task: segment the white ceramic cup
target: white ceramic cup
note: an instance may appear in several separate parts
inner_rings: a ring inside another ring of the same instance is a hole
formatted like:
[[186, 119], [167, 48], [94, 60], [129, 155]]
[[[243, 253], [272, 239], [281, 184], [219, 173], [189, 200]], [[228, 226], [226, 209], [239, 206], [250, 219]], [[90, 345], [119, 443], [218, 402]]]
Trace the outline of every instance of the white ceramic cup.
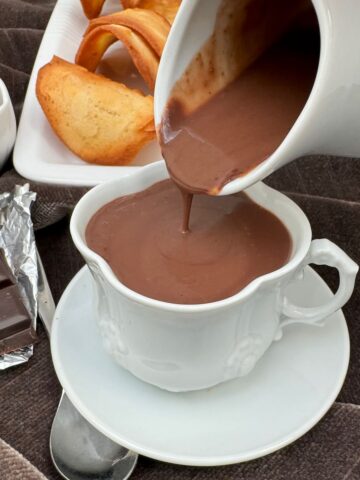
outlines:
[[[298, 206], [284, 195], [261, 183], [255, 185], [246, 191], [252, 199], [272, 212], [285, 224], [291, 234], [293, 245], [292, 257], [287, 264], [278, 270], [259, 277], [234, 296], [212, 303], [197, 305], [185, 305], [171, 304], [148, 298], [129, 289], [119, 281], [106, 261], [86, 246], [85, 229], [93, 214], [105, 204], [121, 196], [140, 191], [169, 176], [163, 161], [148, 166], [133, 174], [98, 186], [87, 193], [76, 206], [71, 221], [70, 229], [74, 243], [84, 258], [94, 278], [95, 294], [95, 308], [99, 330], [106, 349], [116, 362], [144, 381], [172, 391], [184, 391], [206, 388], [227, 380], [248, 374], [273, 341], [280, 338], [283, 326], [294, 323], [305, 323], [311, 325], [321, 325], [325, 318], [343, 306], [351, 296], [358, 267], [340, 248], [328, 240], [311, 240], [311, 228], [306, 216]], [[337, 292], [327, 304], [311, 308], [303, 308], [290, 303], [283, 292], [285, 288], [309, 263], [329, 265], [339, 270], [340, 284]]]
[[4, 165], [14, 145], [15, 140], [16, 136], [16, 121], [14, 112], [10, 97], [7, 89], [3, 81], [0, 78], [0, 170]]
[[[359, 0], [312, 0], [319, 24], [321, 46], [319, 66], [312, 91], [301, 113], [292, 128], [279, 147], [265, 161], [248, 173], [232, 181], [224, 186], [220, 194], [230, 194], [240, 191], [261, 180], [282, 166], [299, 157], [312, 154], [327, 154], [360, 157], [360, 56], [356, 47], [360, 40], [359, 28], [360, 4]], [[159, 125], [172, 88], [196, 54], [212, 33], [217, 12], [222, 0], [183, 0], [167, 40], [160, 62], [154, 95], [155, 123]]]

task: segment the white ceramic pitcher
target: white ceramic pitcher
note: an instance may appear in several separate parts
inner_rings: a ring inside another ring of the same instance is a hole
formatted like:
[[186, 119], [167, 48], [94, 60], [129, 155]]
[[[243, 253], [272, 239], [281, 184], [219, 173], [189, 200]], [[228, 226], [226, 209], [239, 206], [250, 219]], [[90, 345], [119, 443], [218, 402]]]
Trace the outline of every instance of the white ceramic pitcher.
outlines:
[[[312, 0], [319, 24], [321, 46], [319, 67], [312, 91], [309, 98], [297, 120], [281, 144], [269, 158], [249, 173], [232, 181], [223, 187], [220, 194], [231, 194], [244, 189], [261, 180], [285, 164], [301, 156], [312, 154], [328, 154], [360, 157], [360, 57], [359, 53], [360, 37], [359, 23], [360, 13], [360, 2], [356, 0]], [[167, 41], [160, 63], [155, 92], [155, 120], [157, 125], [160, 123], [163, 111], [172, 88], [196, 54], [212, 33], [218, 8], [222, 0], [183, 0]]]

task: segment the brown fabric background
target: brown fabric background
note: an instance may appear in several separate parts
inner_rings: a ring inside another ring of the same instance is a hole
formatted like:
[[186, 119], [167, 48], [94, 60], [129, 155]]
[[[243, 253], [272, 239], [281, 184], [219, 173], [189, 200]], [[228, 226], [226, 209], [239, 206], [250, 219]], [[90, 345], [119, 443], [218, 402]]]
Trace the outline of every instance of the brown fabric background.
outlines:
[[[354, 295], [344, 310], [349, 326], [351, 341], [351, 363], [345, 384], [336, 403], [322, 421], [306, 435], [294, 444], [267, 457], [244, 464], [218, 468], [194, 468], [168, 465], [142, 457], [132, 478], [149, 480], [188, 479], [204, 480], [209, 479], [294, 480], [360, 480], [360, 380], [360, 291], [358, 284]], [[327, 237], [345, 249], [356, 261], [360, 262], [360, 160], [314, 156], [296, 161], [275, 174], [267, 183], [289, 194], [306, 212], [312, 225], [315, 238]], [[61, 479], [51, 464], [48, 449], [49, 432], [61, 390], [53, 371], [48, 342], [40, 326], [40, 342], [36, 348], [34, 356], [28, 364], [9, 371], [0, 372], [0, 437], [23, 455], [50, 480]], [[54, 4], [54, 0], [0, 0], [0, 76], [7, 85], [19, 117], [30, 73], [41, 38]], [[46, 269], [54, 296], [58, 300], [66, 285], [84, 263], [72, 244], [68, 231], [68, 212], [85, 190], [48, 187], [32, 183], [32, 188], [38, 192], [38, 199], [34, 214], [38, 247]], [[0, 479], [39, 479], [35, 472], [22, 470], [22, 461], [0, 442]], [[0, 178], [0, 191], [5, 191], [21, 180], [11, 169]], [[321, 272], [334, 289], [337, 284], [336, 275], [330, 269], [322, 268]]]

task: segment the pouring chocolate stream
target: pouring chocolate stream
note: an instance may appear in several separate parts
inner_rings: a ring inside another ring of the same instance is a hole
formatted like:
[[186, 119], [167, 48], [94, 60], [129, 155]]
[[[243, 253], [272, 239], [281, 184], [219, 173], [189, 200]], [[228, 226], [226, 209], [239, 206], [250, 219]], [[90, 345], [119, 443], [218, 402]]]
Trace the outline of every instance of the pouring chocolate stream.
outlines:
[[[277, 16], [267, 11], [264, 16], [273, 28], [248, 50], [238, 63], [228, 65], [222, 81], [214, 74], [219, 71], [210, 60], [205, 61], [206, 54], [218, 49], [221, 42], [216, 34], [206, 43], [203, 51], [176, 84], [166, 107], [159, 130], [160, 143], [172, 181], [168, 180], [156, 184], [146, 190], [112, 201], [97, 212], [88, 224], [86, 235], [88, 245], [108, 262], [119, 279], [131, 289], [151, 298], [173, 303], [186, 304], [206, 303], [221, 300], [237, 293], [254, 279], [283, 266], [291, 255], [292, 241], [287, 229], [275, 215], [259, 206], [244, 194], [214, 197], [226, 183], [256, 167], [278, 147], [291, 128], [302, 109], [312, 88], [318, 61], [318, 39], [311, 29], [288, 28], [307, 2], [276, 0], [272, 4], [287, 8]], [[248, 19], [256, 23], [257, 8], [264, 3], [258, 0], [238, 2], [224, 0], [218, 23], [224, 36], [239, 34], [237, 27], [254, 42]], [[214, 77], [202, 76], [203, 71], [196, 73], [199, 64], [213, 67]], [[203, 82], [193, 98], [189, 94], [189, 86], [194, 78]], [[260, 32], [267, 31], [269, 24], [260, 22]], [[234, 5], [239, 17], [229, 7]], [[229, 22], [228, 29], [224, 27], [225, 20]]]

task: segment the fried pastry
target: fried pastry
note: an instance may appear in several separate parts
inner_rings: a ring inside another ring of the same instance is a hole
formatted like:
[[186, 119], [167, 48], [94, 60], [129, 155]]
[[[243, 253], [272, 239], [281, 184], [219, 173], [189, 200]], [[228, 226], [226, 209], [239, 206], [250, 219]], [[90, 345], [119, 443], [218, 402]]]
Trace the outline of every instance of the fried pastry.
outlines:
[[105, 165], [125, 165], [131, 162], [134, 157], [145, 144], [155, 138], [155, 132], [153, 120], [153, 97], [144, 95], [139, 91], [90, 72], [80, 66], [72, 64], [55, 56], [52, 61], [40, 69], [37, 80], [36, 93], [41, 106], [54, 131], [71, 151], [87, 162]]
[[105, 2], [105, 0], [81, 0], [82, 7], [85, 14], [89, 19], [97, 17], [101, 12], [103, 5]]
[[138, 8], [147, 9], [155, 12], [161, 15], [168, 20], [170, 24], [172, 24], [182, 0], [120, 0], [124, 8]]
[[90, 21], [89, 25], [84, 35], [84, 37], [97, 27], [107, 25], [118, 25], [128, 27], [141, 36], [148, 42], [151, 47], [160, 58], [170, 30], [170, 24], [165, 18], [158, 14], [149, 10], [134, 8], [135, 9], [130, 8], [113, 14], [97, 18]]
[[118, 40], [122, 41], [124, 45], [128, 50], [137, 69], [151, 90], [154, 89], [160, 58], [143, 38], [129, 28], [119, 25], [104, 25], [95, 28], [89, 34], [84, 37], [76, 55], [76, 63], [94, 73], [102, 57], [109, 46]]
[[[181, 2], [181, 0], [120, 0], [125, 9], [138, 7], [139, 8], [146, 9], [157, 13], [161, 15], [171, 23], [173, 22]], [[81, 0], [84, 13], [90, 19], [97, 18], [100, 14], [105, 0]]]

